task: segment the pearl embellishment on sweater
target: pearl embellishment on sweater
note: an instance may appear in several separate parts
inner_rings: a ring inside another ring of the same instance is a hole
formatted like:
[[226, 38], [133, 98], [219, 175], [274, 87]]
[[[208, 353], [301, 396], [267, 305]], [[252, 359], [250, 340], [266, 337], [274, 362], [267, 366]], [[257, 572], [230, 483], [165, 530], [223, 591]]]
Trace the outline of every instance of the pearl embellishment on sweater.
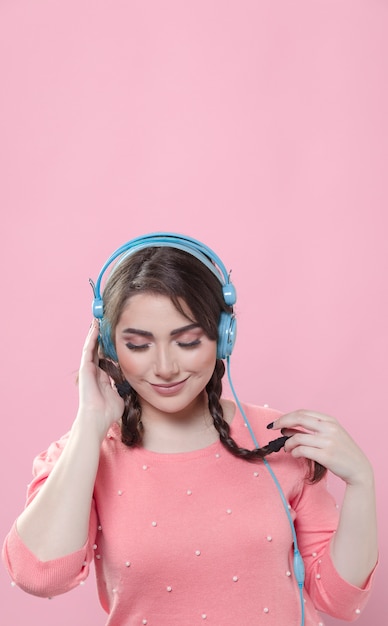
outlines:
[[[232, 576], [232, 580], [235, 584], [239, 581], [239, 577], [236, 575]], [[173, 589], [171, 585], [167, 585], [165, 589], [169, 593], [171, 593]], [[186, 489], [186, 495], [190, 497], [193, 493], [191, 489]], [[232, 509], [228, 507], [225, 511], [227, 515], [232, 515]], [[194, 553], [198, 558], [201, 554], [201, 550], [197, 549]], [[207, 620], [207, 614], [202, 612], [201, 616], [202, 620]], [[146, 471], [150, 467], [146, 464], [142, 465], [142, 470]], [[130, 561], [125, 561], [125, 567], [128, 568], [132, 565]], [[157, 523], [155, 520], [150, 523], [153, 528], [157, 527]], [[116, 492], [119, 496], [123, 495], [124, 491], [120, 489]], [[255, 478], [259, 476], [259, 471], [256, 471], [252, 473]], [[272, 542], [272, 536], [268, 535], [266, 538], [268, 542]], [[214, 458], [218, 459], [222, 456], [220, 453], [216, 453]], [[147, 625], [148, 621], [144, 618], [142, 621], [143, 626]], [[263, 610], [264, 613], [269, 613], [269, 608], [265, 607]], [[287, 570], [286, 575], [291, 577], [291, 572]], [[92, 549], [97, 550], [97, 544], [94, 544]], [[117, 593], [117, 589], [113, 589], [111, 593]], [[96, 558], [101, 558], [101, 555], [96, 555], [95, 554]], [[102, 530], [101, 525], [97, 529]], [[82, 580], [80, 584], [85, 584]]]

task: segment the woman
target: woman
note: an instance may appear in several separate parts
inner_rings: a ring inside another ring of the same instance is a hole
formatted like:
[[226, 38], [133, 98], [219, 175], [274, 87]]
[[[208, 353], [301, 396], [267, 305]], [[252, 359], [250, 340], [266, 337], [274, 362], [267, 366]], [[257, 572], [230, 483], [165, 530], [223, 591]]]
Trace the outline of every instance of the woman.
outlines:
[[[318, 626], [323, 623], [318, 610], [348, 621], [357, 618], [368, 599], [377, 558], [377, 541], [373, 470], [366, 456], [334, 418], [305, 409], [283, 415], [276, 411], [222, 398], [222, 378], [235, 342], [234, 291], [222, 262], [209, 248], [191, 238], [161, 232], [130, 241], [115, 252], [102, 269], [95, 286], [94, 319], [85, 342], [79, 373], [79, 409], [71, 431], [36, 459], [26, 507], [16, 521], [4, 543], [3, 558], [15, 583], [30, 593], [46, 597], [65, 592], [85, 581], [94, 558], [100, 599], [110, 626], [163, 626], [207, 624], [222, 626], [249, 624]], [[326, 468], [345, 481], [345, 494], [340, 512], [326, 488]], [[100, 296], [102, 276], [117, 257], [117, 261]], [[268, 444], [268, 428], [283, 436]], [[269, 465], [266, 456], [284, 446], [285, 454], [272, 455]]]

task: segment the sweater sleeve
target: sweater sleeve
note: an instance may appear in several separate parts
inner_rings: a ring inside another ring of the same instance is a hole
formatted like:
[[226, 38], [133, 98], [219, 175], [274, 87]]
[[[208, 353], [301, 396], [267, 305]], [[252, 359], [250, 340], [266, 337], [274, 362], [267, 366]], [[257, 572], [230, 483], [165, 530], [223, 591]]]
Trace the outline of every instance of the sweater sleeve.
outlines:
[[337, 571], [331, 558], [331, 539], [337, 527], [339, 514], [338, 508], [332, 495], [327, 488], [327, 480], [325, 479], [315, 484], [304, 483], [298, 498], [292, 504], [296, 514], [295, 527], [297, 533], [299, 548], [304, 561], [306, 573], [305, 585], [316, 609], [342, 620], [353, 621], [360, 615], [370, 596], [374, 574], [374, 570], [363, 588], [356, 587], [342, 578]]
[[[92, 500], [89, 527], [89, 537], [82, 549], [57, 559], [46, 561], [40, 561], [28, 548], [23, 542], [18, 533], [15, 521], [4, 541], [2, 552], [3, 561], [14, 583], [28, 593], [43, 597], [50, 597], [64, 593], [79, 585], [84, 583], [89, 573], [90, 563], [93, 557], [93, 547], [97, 530], [97, 518], [94, 501]], [[64, 449], [68, 436], [66, 435], [35, 458], [33, 465], [33, 479], [28, 487], [27, 494], [26, 507], [33, 500], [46, 480]]]

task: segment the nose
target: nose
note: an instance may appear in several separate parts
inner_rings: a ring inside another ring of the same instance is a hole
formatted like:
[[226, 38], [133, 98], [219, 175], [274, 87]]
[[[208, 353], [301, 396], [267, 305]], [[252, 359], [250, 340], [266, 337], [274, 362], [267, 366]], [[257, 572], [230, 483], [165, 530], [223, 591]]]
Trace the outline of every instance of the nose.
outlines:
[[179, 367], [174, 355], [172, 354], [172, 350], [170, 346], [158, 346], [156, 350], [155, 356], [154, 371], [156, 376], [164, 380], [171, 380], [177, 375], [179, 371]]

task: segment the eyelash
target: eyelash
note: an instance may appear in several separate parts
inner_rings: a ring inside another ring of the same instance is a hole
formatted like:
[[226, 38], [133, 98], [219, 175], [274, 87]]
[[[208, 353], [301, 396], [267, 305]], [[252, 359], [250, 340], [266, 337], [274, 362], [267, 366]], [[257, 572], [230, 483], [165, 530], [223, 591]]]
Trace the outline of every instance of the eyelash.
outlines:
[[126, 347], [130, 350], [135, 351], [139, 351], [147, 349], [149, 346], [149, 344], [139, 345], [132, 344], [130, 343], [126, 343]]
[[177, 345], [184, 348], [190, 348], [198, 346], [201, 342], [199, 338], [188, 343], [178, 342], [177, 341]]
[[[151, 344], [147, 344], [137, 345], [129, 342], [125, 344], [127, 348], [132, 351], [143, 351], [147, 349], [150, 345]], [[200, 339], [197, 339], [193, 341], [188, 343], [178, 342], [176, 342], [179, 347], [186, 348], [192, 348], [197, 346], [201, 343]]]

